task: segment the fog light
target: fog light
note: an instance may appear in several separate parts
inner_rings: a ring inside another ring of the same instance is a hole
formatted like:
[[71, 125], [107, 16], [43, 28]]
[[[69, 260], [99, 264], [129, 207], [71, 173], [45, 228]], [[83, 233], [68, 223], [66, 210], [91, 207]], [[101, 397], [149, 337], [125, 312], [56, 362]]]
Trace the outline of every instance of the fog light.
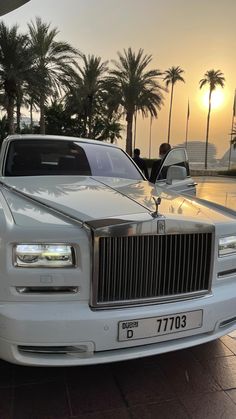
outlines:
[[230, 256], [228, 255], [236, 254], [236, 236], [229, 236], [225, 237], [221, 237], [219, 240], [219, 257]]

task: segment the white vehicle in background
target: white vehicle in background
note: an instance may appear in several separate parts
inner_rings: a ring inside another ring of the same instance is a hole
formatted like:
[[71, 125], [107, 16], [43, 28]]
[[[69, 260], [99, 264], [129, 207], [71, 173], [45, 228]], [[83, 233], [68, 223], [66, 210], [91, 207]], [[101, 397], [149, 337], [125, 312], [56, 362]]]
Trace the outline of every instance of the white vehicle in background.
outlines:
[[85, 365], [132, 359], [189, 347], [213, 340], [235, 329], [236, 323], [236, 213], [225, 208], [177, 193], [196, 190], [189, 173], [187, 158], [184, 149], [172, 149], [163, 163], [161, 179], [154, 185], [147, 181], [127, 154], [116, 146], [77, 138], [27, 135], [29, 136], [11, 136], [3, 141], [0, 159], [0, 203], [1, 207], [0, 240], [0, 357], [10, 362], [27, 365], [50, 366]]

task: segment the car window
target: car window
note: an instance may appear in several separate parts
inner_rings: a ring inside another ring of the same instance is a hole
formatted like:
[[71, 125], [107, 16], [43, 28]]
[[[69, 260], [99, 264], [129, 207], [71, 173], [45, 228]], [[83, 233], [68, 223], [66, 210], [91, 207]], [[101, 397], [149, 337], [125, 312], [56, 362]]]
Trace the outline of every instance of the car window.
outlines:
[[56, 175], [70, 175], [118, 177], [139, 180], [143, 179], [140, 173], [126, 154], [119, 148], [87, 143], [83, 144], [77, 141], [47, 140], [21, 140], [11, 141], [7, 155], [5, 167], [5, 176], [21, 176]]
[[157, 180], [162, 180], [166, 179], [168, 168], [173, 165], [177, 165], [180, 166], [185, 167], [187, 172], [187, 176], [191, 175], [190, 174], [189, 165], [185, 149], [183, 148], [176, 148], [169, 151], [169, 152], [164, 159], [161, 168], [160, 172], [157, 178]]

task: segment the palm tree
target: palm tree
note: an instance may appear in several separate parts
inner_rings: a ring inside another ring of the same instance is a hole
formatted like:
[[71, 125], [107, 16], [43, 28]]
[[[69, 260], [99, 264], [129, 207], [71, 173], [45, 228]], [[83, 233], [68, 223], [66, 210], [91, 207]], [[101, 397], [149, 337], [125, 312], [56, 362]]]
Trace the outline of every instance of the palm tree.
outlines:
[[212, 93], [216, 88], [218, 86], [222, 87], [223, 89], [225, 80], [223, 73], [219, 70], [209, 70], [204, 74], [204, 78], [200, 80], [199, 85], [200, 85], [200, 89], [207, 84], [209, 84], [209, 102], [207, 119], [206, 136], [205, 158], [205, 169], [207, 169], [208, 146], [209, 132], [210, 119], [211, 111], [211, 101]]
[[143, 49], [140, 49], [136, 55], [130, 47], [128, 50], [124, 50], [122, 55], [119, 51], [118, 54], [118, 61], [114, 60], [112, 61], [116, 68], [110, 71], [106, 82], [107, 90], [110, 94], [110, 99], [109, 106], [117, 111], [120, 106], [122, 108], [126, 118], [127, 126], [126, 150], [129, 155], [132, 155], [133, 122], [135, 111], [140, 111], [145, 118], [149, 114], [153, 117], [157, 117], [157, 112], [163, 103], [163, 96], [161, 92], [164, 88], [157, 82], [157, 77], [160, 77], [162, 73], [158, 69], [146, 70], [152, 59], [152, 56], [144, 54]]
[[34, 60], [34, 71], [37, 75], [36, 85], [39, 93], [40, 121], [40, 133], [45, 134], [45, 106], [46, 98], [53, 93], [53, 90], [59, 90], [69, 84], [70, 78], [75, 75], [74, 69], [77, 65], [75, 59], [79, 52], [66, 42], [58, 42], [55, 39], [58, 34], [57, 28], [50, 28], [50, 24], [44, 23], [40, 18], [36, 18], [36, 22], [28, 24], [30, 39], [30, 43]]
[[183, 72], [185, 71], [178, 66], [176, 67], [173, 66], [164, 72], [165, 75], [164, 79], [167, 89], [170, 83], [171, 85], [171, 93], [170, 104], [169, 113], [168, 132], [168, 143], [170, 143], [170, 139], [171, 121], [172, 112], [173, 100], [174, 86], [176, 82], [180, 81], [185, 82], [185, 81], [181, 74], [185, 73]]
[[34, 125], [33, 116], [33, 111], [37, 111], [39, 107], [39, 95], [37, 90], [31, 80], [27, 80], [27, 84], [25, 88], [24, 95], [24, 105], [28, 110], [29, 108], [30, 118], [30, 132], [33, 133], [33, 123]]
[[119, 123], [120, 118], [120, 114], [116, 113], [110, 114], [106, 107], [103, 107], [103, 110], [101, 114], [97, 114], [94, 119], [94, 125], [93, 129], [94, 133], [94, 137], [96, 140], [105, 141], [109, 141], [110, 143], [114, 143], [118, 140], [123, 138], [122, 137], [121, 133], [123, 129], [123, 128], [120, 122]]
[[111, 117], [109, 117], [105, 119], [104, 124], [103, 138], [105, 139], [109, 139], [112, 144], [116, 142], [118, 140], [122, 138], [122, 137], [121, 133], [123, 128], [119, 121], [120, 117], [120, 115], [114, 115]]
[[[20, 86], [23, 86], [31, 67], [32, 62], [31, 59], [31, 55], [29, 49], [29, 43], [26, 35], [19, 34], [17, 24], [10, 28], [9, 28], [2, 22], [0, 22], [0, 88], [3, 90], [5, 98], [5, 105], [7, 112], [9, 134], [14, 133], [14, 108], [16, 100], [20, 98]], [[18, 107], [18, 117], [19, 115], [19, 105]]]
[[103, 87], [104, 76], [107, 70], [107, 62], [102, 62], [100, 57], [97, 57], [93, 55], [87, 57], [84, 53], [81, 57], [83, 61], [83, 65], [78, 67], [78, 77], [76, 77], [75, 82], [70, 88], [67, 97], [67, 103], [74, 108], [76, 114], [79, 114], [84, 123], [84, 137], [94, 138], [93, 127], [93, 118], [96, 114], [99, 106], [101, 106]]

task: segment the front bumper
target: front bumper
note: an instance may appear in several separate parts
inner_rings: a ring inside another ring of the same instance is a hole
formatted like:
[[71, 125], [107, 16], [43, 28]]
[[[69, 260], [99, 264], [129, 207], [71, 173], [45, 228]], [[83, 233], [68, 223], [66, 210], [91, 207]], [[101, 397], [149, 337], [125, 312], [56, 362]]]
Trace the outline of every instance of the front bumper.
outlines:
[[[90, 309], [87, 302], [52, 302], [30, 303], [1, 303], [0, 308], [0, 357], [10, 362], [27, 365], [49, 366], [86, 365], [126, 360], [153, 355], [185, 348], [211, 341], [236, 329], [236, 282], [231, 282], [231, 285], [222, 283], [218, 285], [212, 294], [207, 296], [190, 300], [148, 306], [94, 311]], [[201, 328], [171, 334], [163, 336], [142, 339], [131, 341], [119, 342], [117, 338], [119, 321], [162, 316], [186, 312], [203, 309], [203, 324]], [[58, 353], [55, 348], [70, 347], [74, 348], [73, 352]], [[37, 348], [50, 348], [50, 353], [43, 353]]]

